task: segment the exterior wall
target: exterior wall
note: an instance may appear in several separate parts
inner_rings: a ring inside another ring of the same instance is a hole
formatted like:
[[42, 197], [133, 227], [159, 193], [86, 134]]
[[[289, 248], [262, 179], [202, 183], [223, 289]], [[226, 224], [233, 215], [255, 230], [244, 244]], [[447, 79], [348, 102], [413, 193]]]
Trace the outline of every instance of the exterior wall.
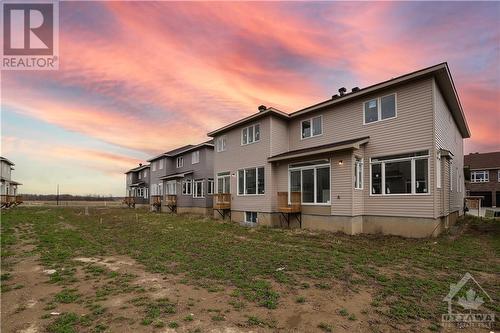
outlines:
[[[164, 195], [164, 189], [161, 189], [161, 193], [160, 191], [159, 184], [163, 184], [163, 181], [158, 178], [166, 175], [168, 171], [167, 165], [171, 166], [172, 163], [167, 163], [168, 159], [169, 158], [163, 157], [158, 158], [158, 159], [150, 161], [150, 187], [149, 191], [150, 195], [150, 199], [154, 195]], [[163, 160], [163, 165], [160, 170], [160, 160]]]
[[[149, 167], [138, 171], [131, 171], [126, 173], [126, 191], [125, 195], [129, 197], [129, 192], [133, 190], [133, 187], [131, 187], [131, 184], [136, 183], [143, 180], [144, 184], [140, 186], [148, 190], [148, 195], [145, 199], [143, 195], [142, 197], [138, 197], [133, 195], [136, 199], [136, 203], [148, 203], [150, 195], [151, 195], [150, 190], [150, 179], [151, 175]], [[141, 178], [139, 180], [139, 174], [141, 174]]]
[[492, 207], [500, 207], [500, 202], [497, 200], [496, 193], [500, 191], [500, 182], [499, 175], [500, 169], [489, 169], [491, 170], [483, 169], [471, 169], [471, 171], [480, 170], [487, 170], [489, 173], [489, 182], [478, 183], [466, 182], [466, 190], [469, 192], [491, 192], [492, 198]]
[[[436, 83], [433, 81], [434, 104], [435, 116], [434, 120], [435, 132], [435, 142], [436, 148], [433, 152], [433, 164], [437, 166], [438, 151], [441, 149], [449, 150], [453, 155], [453, 159], [442, 164], [447, 177], [443, 177], [444, 173], [442, 171], [442, 180], [446, 178], [446, 185], [437, 190], [437, 186], [433, 186], [436, 192], [435, 208], [434, 217], [438, 217], [451, 212], [459, 211], [460, 216], [463, 212], [464, 192], [464, 178], [463, 169], [464, 165], [463, 160], [463, 139], [444, 99]], [[436, 174], [432, 173], [433, 179], [436, 180]], [[454, 184], [449, 184], [451, 179]], [[454, 173], [451, 176], [450, 172]]]
[[7, 180], [11, 180], [11, 165], [3, 160], [0, 160], [0, 175], [2, 179]]

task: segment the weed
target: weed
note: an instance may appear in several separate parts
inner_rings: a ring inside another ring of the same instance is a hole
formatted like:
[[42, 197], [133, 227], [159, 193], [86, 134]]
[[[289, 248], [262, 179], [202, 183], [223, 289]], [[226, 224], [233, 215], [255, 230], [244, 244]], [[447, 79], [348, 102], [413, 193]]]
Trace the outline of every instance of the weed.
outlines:
[[333, 330], [333, 326], [327, 323], [323, 322], [322, 321], [319, 325], [318, 323], [318, 328], [325, 332], [332, 332]]

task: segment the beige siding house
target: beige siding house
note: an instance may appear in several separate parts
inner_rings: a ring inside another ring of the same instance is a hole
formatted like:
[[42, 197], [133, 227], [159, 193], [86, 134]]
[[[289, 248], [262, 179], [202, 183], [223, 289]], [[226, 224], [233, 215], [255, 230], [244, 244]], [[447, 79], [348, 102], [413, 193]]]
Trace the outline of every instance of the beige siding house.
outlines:
[[215, 217], [230, 216], [233, 221], [252, 224], [277, 225], [301, 223], [302, 227], [352, 233], [380, 233], [416, 237], [436, 235], [462, 214], [464, 192], [463, 159], [463, 139], [471, 136], [447, 64], [443, 63], [362, 89], [355, 88], [349, 94], [343, 89], [331, 99], [290, 114], [272, 108], [260, 107], [257, 113], [209, 133], [215, 139], [214, 176], [216, 180]]

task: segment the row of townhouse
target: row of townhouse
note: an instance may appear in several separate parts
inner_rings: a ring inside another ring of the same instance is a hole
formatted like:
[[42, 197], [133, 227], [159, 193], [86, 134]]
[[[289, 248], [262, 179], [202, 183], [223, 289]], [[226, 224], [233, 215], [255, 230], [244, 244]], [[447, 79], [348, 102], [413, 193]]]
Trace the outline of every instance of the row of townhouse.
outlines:
[[[361, 89], [355, 88], [349, 93], [344, 87], [330, 99], [289, 114], [270, 107], [261, 106], [256, 113], [208, 133], [213, 140], [204, 168], [210, 172], [199, 176], [213, 195], [204, 197], [208, 214], [213, 204], [213, 218], [229, 218], [235, 222], [273, 226], [297, 224], [306, 228], [345, 232], [349, 234], [366, 233], [380, 233], [416, 237], [436, 235], [463, 213], [464, 184], [463, 163], [463, 139], [471, 136], [447, 63], [443, 63]], [[151, 160], [164, 159], [170, 173], [150, 175], [149, 192], [153, 183], [158, 195], [169, 193], [181, 194], [180, 189], [165, 190], [167, 181], [173, 177], [179, 180], [184, 194], [184, 180], [194, 181], [197, 177], [192, 166], [173, 169], [179, 157], [194, 148], [188, 145], [184, 150], [165, 153]], [[131, 177], [130, 185], [145, 186], [149, 181], [137, 182], [137, 178]], [[179, 195], [178, 204], [185, 199], [194, 207], [194, 202]], [[152, 170], [151, 164], [147, 167], [140, 166], [138, 171]]]
[[0, 205], [2, 208], [5, 207], [15, 206], [21, 204], [23, 201], [22, 197], [18, 193], [18, 186], [22, 185], [22, 184], [12, 179], [12, 170], [14, 170], [14, 163], [8, 159], [4, 157], [0, 156]]

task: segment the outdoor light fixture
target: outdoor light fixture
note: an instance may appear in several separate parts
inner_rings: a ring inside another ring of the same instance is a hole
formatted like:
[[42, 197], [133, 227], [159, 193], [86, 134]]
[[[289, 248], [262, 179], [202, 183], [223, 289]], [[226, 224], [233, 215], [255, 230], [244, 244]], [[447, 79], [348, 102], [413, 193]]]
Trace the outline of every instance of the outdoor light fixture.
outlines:
[[343, 165], [343, 160], [340, 160], [338, 163], [338, 165]]

